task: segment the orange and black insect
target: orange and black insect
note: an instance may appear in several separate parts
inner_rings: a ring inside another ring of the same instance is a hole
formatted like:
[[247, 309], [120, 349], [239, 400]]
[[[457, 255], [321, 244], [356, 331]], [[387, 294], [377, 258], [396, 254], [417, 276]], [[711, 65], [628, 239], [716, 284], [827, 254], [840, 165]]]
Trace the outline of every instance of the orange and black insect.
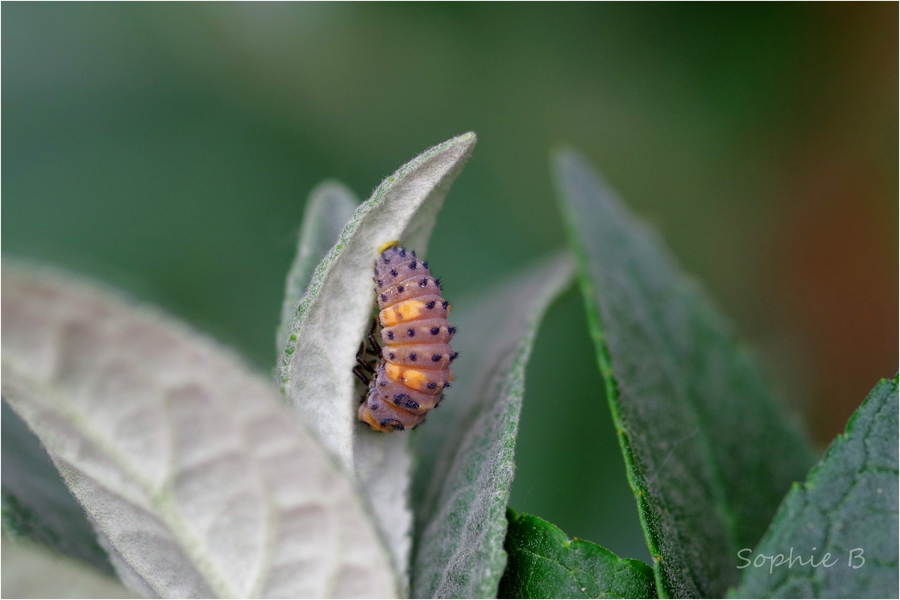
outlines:
[[[448, 366], [457, 356], [449, 344], [456, 330], [446, 319], [452, 306], [441, 296], [440, 281], [431, 276], [426, 262], [418, 260], [414, 252], [403, 249], [395, 241], [379, 249], [380, 255], [375, 264], [375, 287], [380, 314], [368, 337], [370, 352], [382, 354], [375, 365], [364, 359], [368, 349], [363, 342], [354, 372], [368, 387], [368, 392], [358, 411], [358, 419], [377, 431], [388, 432], [414, 428], [425, 420], [426, 414], [440, 402], [443, 390], [449, 388], [453, 377]], [[381, 345], [376, 338], [375, 331], [378, 322], [381, 326]]]

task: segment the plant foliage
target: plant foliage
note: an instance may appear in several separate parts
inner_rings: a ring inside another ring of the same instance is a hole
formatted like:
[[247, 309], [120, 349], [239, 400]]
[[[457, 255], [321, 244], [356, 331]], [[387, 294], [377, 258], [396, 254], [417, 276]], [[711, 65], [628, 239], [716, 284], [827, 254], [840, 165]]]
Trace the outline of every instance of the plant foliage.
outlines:
[[[898, 379], [880, 382], [809, 475], [813, 452], [780, 410], [721, 316], [647, 228], [640, 226], [579, 156], [568, 149], [555, 154], [553, 169], [572, 250], [534, 261], [475, 296], [458, 299], [451, 319], [459, 328], [454, 386], [419, 431], [388, 435], [369, 431], [354, 416], [364, 388], [352, 376], [356, 353], [373, 319], [372, 268], [379, 246], [395, 240], [424, 257], [438, 211], [475, 145], [472, 132], [433, 147], [399, 168], [361, 204], [345, 185], [327, 180], [310, 194], [277, 328], [278, 381], [259, 376], [235, 353], [175, 320], [116, 292], [59, 270], [22, 262], [3, 263], [3, 529], [19, 537], [8, 545], [22, 569], [56, 568], [89, 596], [122, 592], [106, 575], [113, 573], [136, 593], [166, 597], [497, 597], [620, 597], [815, 596], [894, 597], [898, 582]], [[618, 557], [597, 544], [576, 539], [540, 518], [508, 509], [526, 369], [544, 313], [575, 278], [581, 285], [601, 375], [653, 565]], [[22, 543], [24, 537], [43, 544], [67, 559]]]
[[746, 568], [736, 595], [740, 597], [848, 597], [884, 598], [896, 596], [898, 588], [898, 383], [896, 378], [878, 383], [849, 421], [845, 433], [835, 440], [802, 484], [795, 484], [785, 499], [765, 536], [752, 553], [745, 550], [740, 568]]
[[657, 565], [657, 579], [660, 596], [720, 596], [737, 581], [736, 552], [760, 538], [792, 482], [802, 478], [812, 462], [812, 451], [784, 419], [746, 355], [736, 345], [726, 323], [694, 283], [686, 278], [654, 235], [630, 216], [609, 188], [572, 150], [556, 153], [553, 166], [572, 247], [579, 258], [580, 278], [599, 364], [647, 542]]
[[505, 547], [509, 557], [509, 563], [500, 584], [499, 597], [504, 598], [654, 598], [656, 591], [652, 569], [640, 561], [620, 558], [598, 545], [579, 539], [569, 540], [561, 530], [540, 518], [526, 514], [517, 514], [509, 510], [509, 526]]

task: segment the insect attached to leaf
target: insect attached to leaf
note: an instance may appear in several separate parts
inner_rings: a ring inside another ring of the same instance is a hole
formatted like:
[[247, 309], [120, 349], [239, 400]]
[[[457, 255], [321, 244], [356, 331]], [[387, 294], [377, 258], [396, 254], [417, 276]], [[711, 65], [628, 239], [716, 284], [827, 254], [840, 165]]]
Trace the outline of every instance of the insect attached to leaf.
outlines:
[[[358, 419], [377, 431], [390, 432], [414, 428], [423, 422], [428, 412], [437, 406], [453, 378], [448, 366], [457, 356], [449, 344], [456, 330], [446, 319], [452, 307], [441, 295], [440, 281], [431, 276], [426, 262], [418, 260], [414, 251], [407, 251], [395, 241], [381, 246], [374, 270], [375, 288], [379, 311], [378, 318], [360, 349], [354, 373], [369, 389], [358, 411]], [[375, 355], [379, 360], [373, 365], [366, 355]], [[376, 330], [379, 323], [381, 343], [377, 339]]]

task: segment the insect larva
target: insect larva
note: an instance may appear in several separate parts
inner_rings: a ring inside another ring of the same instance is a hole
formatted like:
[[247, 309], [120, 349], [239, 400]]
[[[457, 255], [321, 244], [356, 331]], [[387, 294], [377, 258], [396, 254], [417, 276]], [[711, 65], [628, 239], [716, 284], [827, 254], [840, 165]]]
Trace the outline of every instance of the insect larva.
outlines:
[[[440, 281], [431, 276], [426, 263], [418, 259], [414, 252], [406, 250], [394, 242], [382, 247], [375, 265], [375, 291], [380, 312], [378, 318], [381, 328], [381, 355], [377, 365], [373, 366], [361, 358], [365, 345], [361, 349], [355, 373], [369, 385], [366, 397], [358, 411], [358, 419], [377, 431], [388, 432], [414, 428], [425, 420], [426, 414], [440, 402], [443, 390], [449, 387], [453, 377], [448, 366], [457, 356], [449, 344], [456, 330], [446, 319], [452, 306], [441, 296]], [[368, 341], [376, 352], [379, 348], [373, 329]]]

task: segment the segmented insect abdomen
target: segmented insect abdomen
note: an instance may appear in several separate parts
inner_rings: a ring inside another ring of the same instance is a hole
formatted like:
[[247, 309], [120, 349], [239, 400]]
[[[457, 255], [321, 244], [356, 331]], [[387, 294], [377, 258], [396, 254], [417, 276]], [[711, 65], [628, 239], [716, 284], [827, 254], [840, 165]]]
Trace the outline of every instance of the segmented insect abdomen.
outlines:
[[415, 255], [396, 245], [385, 250], [376, 261], [375, 278], [383, 351], [366, 398], [359, 408], [358, 418], [378, 431], [398, 431], [414, 427], [424, 421], [427, 413], [439, 403], [442, 393], [453, 379], [449, 366], [456, 356], [449, 343], [455, 331], [447, 320], [451, 305], [441, 297], [440, 283], [431, 276], [425, 263], [417, 259]]

